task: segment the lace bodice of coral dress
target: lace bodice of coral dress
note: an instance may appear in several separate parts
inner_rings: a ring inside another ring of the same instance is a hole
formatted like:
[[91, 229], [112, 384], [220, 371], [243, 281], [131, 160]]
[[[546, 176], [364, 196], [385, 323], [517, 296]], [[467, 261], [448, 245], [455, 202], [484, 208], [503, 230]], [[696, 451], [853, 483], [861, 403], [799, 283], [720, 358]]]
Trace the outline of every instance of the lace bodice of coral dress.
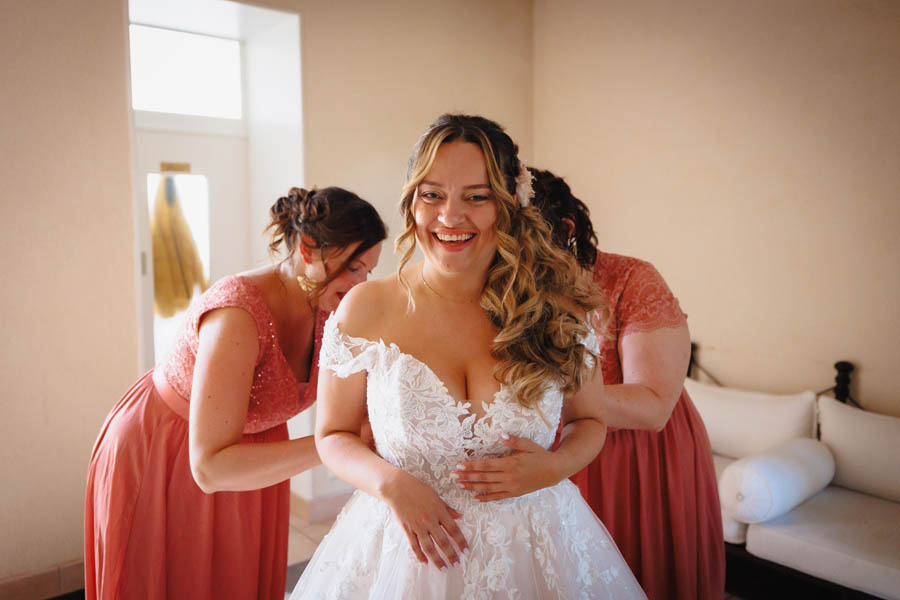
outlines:
[[329, 369], [342, 378], [361, 371], [367, 372], [367, 408], [379, 456], [431, 486], [446, 502], [464, 515], [457, 521], [471, 548], [460, 565], [443, 570], [417, 561], [403, 531], [386, 504], [362, 491], [355, 492], [318, 548], [293, 593], [291, 599], [414, 599], [421, 600], [464, 599], [624, 599], [645, 597], [605, 529], [569, 480], [521, 497], [486, 503], [476, 501], [473, 493], [459, 488], [451, 476], [457, 463], [468, 458], [505, 455], [509, 452], [499, 439], [502, 432], [531, 439], [549, 449], [553, 442], [564, 398], [557, 388], [549, 386], [538, 407], [548, 420], [544, 421], [536, 411], [523, 408], [502, 387], [485, 408], [485, 416], [477, 420], [468, 403], [455, 401], [430, 367], [393, 345], [344, 335], [333, 317], [325, 324], [319, 369]]
[[[651, 600], [686, 599], [720, 600], [724, 596], [725, 562], [721, 512], [710, 445], [705, 427], [689, 396], [683, 389], [668, 422], [661, 432], [610, 428], [603, 450], [591, 464], [573, 477], [588, 502], [607, 527], [635, 575]], [[605, 385], [622, 384], [623, 380], [619, 343], [623, 336], [685, 325], [686, 318], [677, 300], [657, 270], [649, 262], [626, 256], [599, 252], [594, 269], [594, 280], [600, 288], [611, 314], [603, 340], [601, 366]]]
[[[315, 385], [297, 381], [278, 343], [272, 316], [260, 289], [248, 277], [232, 276], [220, 280], [191, 305], [169, 359], [139, 379], [114, 407], [103, 426], [93, 450], [88, 473], [85, 512], [85, 557], [86, 597], [107, 599], [152, 598], [228, 599], [284, 598], [289, 520], [289, 481], [253, 491], [204, 493], [193, 480], [188, 457], [188, 415], [201, 316], [216, 308], [235, 307], [248, 311], [257, 324], [259, 346], [241, 444], [288, 440], [286, 420], [315, 401]], [[325, 314], [318, 314], [316, 339], [320, 341]], [[316, 379], [316, 344], [309, 381]]]

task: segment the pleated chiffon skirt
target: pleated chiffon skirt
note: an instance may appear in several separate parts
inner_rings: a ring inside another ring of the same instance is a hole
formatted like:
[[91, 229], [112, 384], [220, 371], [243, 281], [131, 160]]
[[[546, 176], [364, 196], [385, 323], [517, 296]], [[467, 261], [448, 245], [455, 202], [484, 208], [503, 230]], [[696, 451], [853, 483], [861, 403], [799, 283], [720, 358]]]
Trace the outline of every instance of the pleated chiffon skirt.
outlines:
[[[151, 371], [138, 380], [111, 411], [95, 444], [88, 471], [85, 510], [85, 570], [87, 599], [165, 598], [218, 599], [284, 598], [289, 518], [289, 481], [255, 491], [205, 494], [194, 481], [188, 460], [188, 421], [171, 409], [153, 382]], [[261, 433], [245, 435], [241, 443], [288, 440], [285, 423]]]
[[603, 522], [650, 600], [699, 599], [720, 600], [724, 596], [725, 562], [722, 522], [716, 478], [709, 441], [703, 422], [686, 392], [682, 392], [668, 423], [661, 432], [616, 429], [611, 431], [599, 456], [587, 467], [572, 478], [581, 490], [582, 494]]

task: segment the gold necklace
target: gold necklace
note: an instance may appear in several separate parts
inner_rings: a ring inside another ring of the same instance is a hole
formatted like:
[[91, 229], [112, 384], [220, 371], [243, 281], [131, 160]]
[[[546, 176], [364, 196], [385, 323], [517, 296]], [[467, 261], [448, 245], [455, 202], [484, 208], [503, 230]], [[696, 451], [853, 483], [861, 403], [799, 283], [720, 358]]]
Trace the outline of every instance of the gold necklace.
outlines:
[[422, 283], [424, 284], [426, 288], [439, 297], [445, 300], [456, 303], [470, 303], [474, 300], [464, 299], [457, 299], [449, 298], [440, 293], [431, 286], [427, 281], [424, 276], [424, 270], [420, 271], [420, 275]]

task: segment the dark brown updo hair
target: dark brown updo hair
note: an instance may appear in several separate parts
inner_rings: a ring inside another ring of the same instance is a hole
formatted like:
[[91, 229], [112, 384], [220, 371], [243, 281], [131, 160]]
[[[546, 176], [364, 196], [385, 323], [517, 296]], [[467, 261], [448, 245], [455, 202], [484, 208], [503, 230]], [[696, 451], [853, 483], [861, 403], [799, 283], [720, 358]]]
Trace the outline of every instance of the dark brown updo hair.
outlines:
[[352, 192], [338, 187], [314, 188], [310, 190], [295, 187], [290, 189], [287, 195], [279, 198], [270, 209], [270, 223], [267, 228], [270, 233], [269, 251], [275, 255], [283, 245], [285, 256], [284, 261], [292, 260], [301, 243], [308, 248], [321, 250], [324, 260], [331, 252], [338, 252], [358, 241], [359, 245], [335, 272], [326, 272], [326, 279], [321, 281], [313, 293], [313, 297], [330, 282], [342, 274], [355, 259], [387, 237], [387, 228], [375, 208], [369, 203]]
[[[569, 186], [562, 178], [549, 171], [529, 168], [533, 176], [533, 185], [534, 195], [532, 202], [540, 211], [544, 218], [551, 227], [553, 242], [559, 247], [568, 250], [582, 267], [591, 269], [596, 261], [598, 240], [591, 221], [589, 208], [579, 199], [573, 195]], [[570, 219], [575, 226], [571, 232], [562, 219]]]

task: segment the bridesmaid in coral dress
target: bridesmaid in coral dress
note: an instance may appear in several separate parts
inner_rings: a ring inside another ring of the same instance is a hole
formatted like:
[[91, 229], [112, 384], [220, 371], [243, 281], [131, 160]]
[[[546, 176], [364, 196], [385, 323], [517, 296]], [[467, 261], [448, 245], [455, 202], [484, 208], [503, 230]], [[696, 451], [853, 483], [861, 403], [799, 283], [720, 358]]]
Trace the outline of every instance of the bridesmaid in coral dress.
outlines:
[[314, 402], [318, 351], [324, 319], [346, 293], [376, 266], [386, 228], [372, 205], [352, 193], [336, 187], [310, 191], [294, 188], [271, 207], [272, 251], [285, 250], [286, 258], [277, 264], [220, 280], [199, 298], [189, 310], [170, 357], [137, 381], [116, 405], [104, 423], [93, 450], [87, 480], [85, 516], [86, 598], [167, 598], [214, 599], [284, 598], [289, 520], [289, 478], [320, 463], [312, 436], [289, 441], [286, 421]]
[[725, 562], [721, 515], [710, 445], [703, 422], [682, 385], [689, 358], [690, 340], [684, 312], [658, 272], [650, 263], [635, 258], [596, 251], [596, 239], [586, 206], [572, 194], [566, 182], [549, 172], [533, 170], [535, 195], [534, 202], [552, 226], [556, 245], [568, 248], [584, 268], [590, 269], [609, 309], [601, 360], [609, 429], [606, 444], [596, 460], [572, 478], [609, 531], [650, 600], [671, 599], [720, 599], [724, 596]]

